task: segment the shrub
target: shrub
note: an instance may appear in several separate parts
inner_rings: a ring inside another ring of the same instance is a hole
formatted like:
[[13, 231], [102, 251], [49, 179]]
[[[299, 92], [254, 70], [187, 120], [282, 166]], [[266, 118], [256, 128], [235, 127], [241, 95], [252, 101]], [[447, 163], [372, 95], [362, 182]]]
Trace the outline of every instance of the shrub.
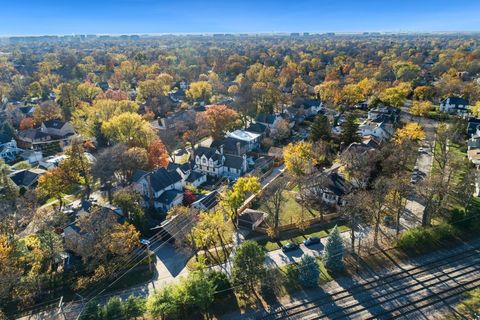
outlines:
[[399, 248], [405, 251], [413, 250], [414, 251], [422, 251], [433, 247], [439, 242], [449, 239], [453, 237], [457, 234], [456, 228], [447, 223], [443, 223], [433, 227], [422, 228], [424, 227], [419, 227], [408, 230], [402, 234], [398, 242]]

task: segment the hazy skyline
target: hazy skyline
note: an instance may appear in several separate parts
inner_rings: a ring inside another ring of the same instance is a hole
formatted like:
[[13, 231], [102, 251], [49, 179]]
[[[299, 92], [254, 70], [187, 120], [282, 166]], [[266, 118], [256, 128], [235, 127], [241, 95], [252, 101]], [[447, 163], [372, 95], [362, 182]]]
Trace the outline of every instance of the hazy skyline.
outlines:
[[227, 32], [233, 33], [274, 32], [350, 32], [373, 31], [407, 32], [462, 31], [480, 31], [480, 1], [457, 0], [417, 1], [408, 0], [402, 1], [358, 1], [352, 0], [338, 1], [314, 1], [310, 0], [282, 1], [206, 1], [185, 0], [181, 1], [146, 0], [66, 1], [55, 0], [47, 1], [38, 0], [8, 1], [0, 0], [0, 7], [3, 13], [0, 23], [0, 35], [95, 34], [190, 33], [204, 33]]

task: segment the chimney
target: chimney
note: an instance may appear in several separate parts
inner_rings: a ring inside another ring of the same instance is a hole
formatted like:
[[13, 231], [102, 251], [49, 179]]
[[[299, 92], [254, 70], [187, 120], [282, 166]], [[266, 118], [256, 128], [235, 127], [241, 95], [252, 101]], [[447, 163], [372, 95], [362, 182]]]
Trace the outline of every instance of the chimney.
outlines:
[[237, 142], [236, 144], [238, 157], [239, 156], [241, 155], [241, 146], [240, 142]]
[[224, 145], [222, 145], [224, 144], [220, 145], [220, 154], [222, 154], [223, 156], [224, 150]]

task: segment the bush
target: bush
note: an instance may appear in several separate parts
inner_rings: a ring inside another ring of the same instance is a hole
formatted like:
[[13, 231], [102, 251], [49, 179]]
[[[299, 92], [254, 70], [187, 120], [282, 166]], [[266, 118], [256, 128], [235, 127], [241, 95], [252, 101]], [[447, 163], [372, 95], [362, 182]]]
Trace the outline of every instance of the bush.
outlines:
[[433, 227], [422, 228], [424, 227], [419, 227], [408, 230], [402, 234], [398, 242], [399, 248], [405, 251], [413, 250], [414, 251], [422, 251], [433, 247], [439, 242], [447, 240], [453, 238], [457, 232], [455, 228], [451, 225], [447, 223], [443, 223]]

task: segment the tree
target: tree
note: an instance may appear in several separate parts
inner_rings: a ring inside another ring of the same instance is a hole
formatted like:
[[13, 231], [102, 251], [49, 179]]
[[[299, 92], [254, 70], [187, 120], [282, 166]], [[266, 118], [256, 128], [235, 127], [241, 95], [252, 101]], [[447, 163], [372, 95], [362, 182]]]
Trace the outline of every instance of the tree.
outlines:
[[435, 89], [429, 86], [419, 86], [414, 89], [414, 97], [418, 100], [424, 101], [426, 100], [430, 100], [434, 97], [435, 93]]
[[280, 142], [286, 140], [290, 135], [291, 131], [288, 120], [282, 119], [276, 123], [274, 127], [274, 128], [271, 129], [270, 136], [273, 139]]
[[34, 119], [36, 124], [40, 124], [48, 120], [55, 120], [62, 119], [63, 117], [62, 111], [58, 105], [55, 102], [51, 101], [45, 101], [36, 107], [34, 111], [33, 116]]
[[208, 278], [204, 271], [192, 271], [182, 285], [185, 286], [185, 290], [187, 294], [191, 299], [188, 303], [192, 308], [194, 310], [198, 308], [202, 313], [206, 313], [208, 309], [214, 300], [215, 287], [212, 280]]
[[404, 127], [396, 130], [394, 140], [395, 138], [395, 143], [400, 144], [405, 140], [409, 140], [415, 142], [416, 142], [425, 138], [425, 133], [422, 128], [418, 123], [407, 123]]
[[398, 80], [407, 81], [411, 81], [417, 78], [418, 77], [421, 70], [420, 67], [410, 62], [406, 62], [402, 61], [398, 62], [393, 66], [396, 77]]
[[166, 96], [169, 91], [170, 91], [173, 80], [172, 76], [166, 73], [162, 73], [155, 78], [150, 80], [140, 81], [138, 85], [138, 91], [137, 100], [151, 102], [155, 98], [162, 96]]
[[70, 120], [71, 115], [77, 106], [80, 101], [80, 99], [76, 84], [72, 83], [63, 83], [55, 90], [56, 96], [56, 102], [61, 106], [66, 119], [66, 120]]
[[146, 121], [138, 114], [129, 112], [125, 112], [110, 119], [102, 124], [102, 133], [110, 140], [116, 143], [124, 143], [132, 147], [143, 147], [145, 148], [151, 143], [155, 136], [155, 134], [149, 123]]
[[462, 316], [466, 316], [469, 319], [477, 319], [480, 313], [480, 289], [475, 289], [470, 291], [467, 294], [467, 298], [463, 300], [459, 303], [457, 308]]
[[19, 128], [21, 130], [25, 130], [33, 128], [35, 123], [34, 124], [34, 119], [30, 117], [25, 117], [27, 118], [22, 119], [20, 123]]
[[124, 309], [125, 317], [128, 319], [140, 317], [145, 313], [146, 309], [146, 301], [144, 298], [132, 295], [130, 295], [126, 301], [124, 303]]
[[301, 284], [305, 287], [309, 288], [313, 288], [317, 286], [320, 276], [320, 269], [315, 257], [308, 254], [303, 254], [298, 265], [299, 275], [299, 280]]
[[298, 177], [310, 173], [314, 164], [314, 160], [313, 147], [311, 143], [301, 141], [303, 142], [291, 143], [284, 148], [283, 152], [284, 156], [284, 161], [287, 171], [293, 175]]
[[315, 118], [309, 129], [309, 140], [312, 141], [317, 142], [315, 141], [323, 140], [327, 141], [330, 139], [331, 135], [331, 127], [328, 119], [325, 115], [321, 114], [320, 114], [315, 117]]
[[399, 108], [404, 106], [407, 97], [411, 90], [410, 86], [405, 83], [401, 83], [395, 87], [388, 88], [383, 91], [380, 95], [380, 99], [387, 104], [394, 107]]
[[43, 94], [42, 86], [41, 85], [38, 81], [35, 81], [30, 84], [28, 88], [28, 93], [29, 97], [34, 98], [41, 98]]
[[94, 84], [89, 82], [83, 82], [77, 86], [77, 90], [79, 99], [85, 102], [92, 103], [97, 96], [101, 93], [102, 93], [102, 90]]
[[42, 196], [50, 198], [56, 198], [59, 203], [59, 210], [61, 210], [63, 203], [63, 196], [70, 184], [66, 179], [66, 175], [65, 171], [61, 168], [53, 168], [45, 173], [45, 174], [39, 177], [38, 181], [37, 192]]
[[247, 240], [238, 246], [233, 259], [233, 265], [231, 273], [232, 275], [233, 285], [238, 288], [238, 290], [245, 294], [248, 292], [254, 293], [257, 285], [261, 282], [265, 275], [266, 270], [264, 265], [265, 263], [265, 253], [262, 247], [259, 246], [257, 242]]
[[214, 106], [209, 106], [205, 112], [197, 114], [196, 122], [201, 131], [207, 132], [215, 138], [221, 137], [223, 133], [234, 129], [239, 127], [239, 114], [234, 110], [224, 105], [212, 105]]
[[224, 191], [221, 195], [221, 206], [230, 212], [230, 216], [235, 227], [237, 227], [238, 221], [238, 209], [242, 206], [246, 199], [248, 194], [254, 194], [258, 192], [261, 188], [260, 182], [258, 178], [253, 176], [244, 176], [246, 177], [241, 177], [236, 181], [231, 190]]
[[421, 116], [426, 116], [433, 108], [433, 106], [431, 102], [429, 101], [413, 101], [413, 103], [411, 107], [410, 108], [410, 112], [412, 115]]
[[148, 227], [147, 223], [143, 209], [141, 205], [142, 200], [140, 194], [134, 190], [125, 188], [118, 191], [113, 195], [112, 203], [116, 206], [122, 210], [123, 215], [127, 217], [127, 220], [135, 226], [139, 231], [143, 232], [147, 231]]
[[348, 114], [346, 118], [346, 120], [341, 126], [342, 130], [340, 138], [346, 147], [347, 146], [354, 142], [358, 142], [360, 139], [358, 135], [358, 125], [356, 119], [356, 117], [352, 114]]
[[150, 143], [150, 144], [147, 149], [148, 157], [148, 164], [151, 169], [155, 169], [161, 167], [167, 167], [169, 162], [169, 157], [165, 146], [161, 140], [157, 139]]
[[92, 185], [91, 165], [89, 160], [84, 149], [82, 140], [76, 138], [72, 140], [70, 146], [65, 152], [66, 157], [59, 165], [65, 172], [68, 180], [70, 180], [70, 183], [74, 183], [85, 186], [85, 195], [88, 200], [90, 196]]
[[101, 308], [96, 300], [92, 300], [87, 303], [84, 309], [79, 318], [79, 320], [101, 320], [104, 318], [103, 315], [102, 308]]
[[125, 318], [124, 313], [122, 301], [119, 296], [112, 296], [108, 301], [105, 307], [104, 318], [107, 319], [123, 319]]
[[208, 104], [212, 95], [213, 89], [211, 85], [208, 81], [200, 81], [196, 82], [191, 83], [189, 88], [186, 93], [187, 97], [193, 101], [198, 100], [202, 101]]
[[343, 87], [342, 92], [343, 100], [347, 107], [351, 107], [353, 106], [364, 99], [364, 96], [362, 92], [362, 88], [357, 84], [348, 84]]
[[344, 250], [343, 243], [338, 227], [339, 226], [335, 226], [329, 235], [327, 242], [325, 246], [325, 253], [323, 259], [324, 259], [326, 268], [332, 271], [342, 271], [344, 267], [343, 262], [343, 254]]
[[280, 216], [281, 211], [282, 211], [287, 200], [283, 193], [287, 187], [288, 181], [285, 177], [280, 176], [271, 182], [270, 186], [262, 191], [262, 197], [265, 210], [268, 214], [267, 220], [269, 227], [268, 235], [275, 239], [279, 236]]
[[471, 112], [473, 116], [478, 117], [480, 117], [480, 101], [476, 101], [478, 102], [473, 106], [470, 108], [470, 112]]

